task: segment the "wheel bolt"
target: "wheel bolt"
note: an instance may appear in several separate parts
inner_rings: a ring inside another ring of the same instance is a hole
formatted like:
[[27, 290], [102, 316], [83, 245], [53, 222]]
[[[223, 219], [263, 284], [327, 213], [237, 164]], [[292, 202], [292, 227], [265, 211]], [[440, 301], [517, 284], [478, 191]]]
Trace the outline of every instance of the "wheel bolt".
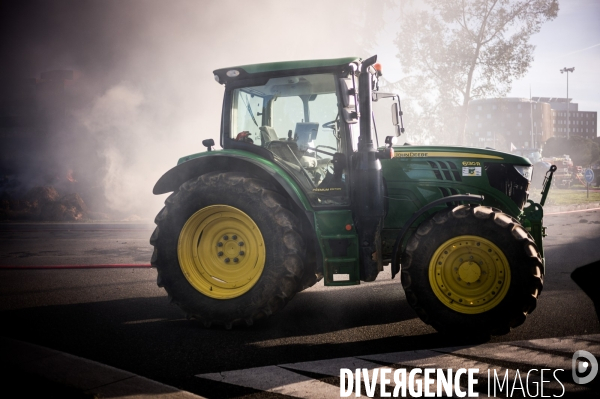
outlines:
[[239, 260], [237, 257], [232, 260], [236, 263], [240, 261]]
[[241, 256], [242, 256], [246, 253], [244, 251], [240, 251], [239, 254]]
[[244, 246], [244, 242], [241, 241], [237, 244], [240, 246]]
[[217, 245], [218, 247], [222, 247], [223, 245], [223, 243], [222, 242], [218, 242]]
[[237, 235], [233, 235], [232, 238], [232, 240], [237, 240]]
[[229, 238], [226, 234], [223, 238], [224, 240], [228, 240]]
[[218, 254], [219, 258], [221, 256], [223, 256], [223, 252], [221, 251], [219, 251]]
[[229, 263], [230, 261], [230, 259], [229, 258], [225, 258], [224, 262], [225, 260], [225, 263]]

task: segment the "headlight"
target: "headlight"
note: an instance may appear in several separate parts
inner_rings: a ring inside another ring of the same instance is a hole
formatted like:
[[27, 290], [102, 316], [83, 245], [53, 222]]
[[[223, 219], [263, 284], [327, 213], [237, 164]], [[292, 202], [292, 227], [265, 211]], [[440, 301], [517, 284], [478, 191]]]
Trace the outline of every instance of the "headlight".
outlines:
[[532, 166], [527, 166], [513, 165], [517, 172], [520, 174], [529, 181], [531, 181], [533, 168]]

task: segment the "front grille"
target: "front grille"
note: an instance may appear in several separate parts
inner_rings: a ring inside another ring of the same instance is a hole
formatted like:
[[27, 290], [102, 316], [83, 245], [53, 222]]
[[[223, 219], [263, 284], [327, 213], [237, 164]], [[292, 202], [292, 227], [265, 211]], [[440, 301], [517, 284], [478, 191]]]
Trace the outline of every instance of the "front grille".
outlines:
[[449, 161], [445, 162], [441, 161], [433, 162], [435, 161], [428, 161], [435, 175], [438, 180], [458, 181], [462, 181], [461, 176], [457, 167], [454, 163]]
[[511, 198], [520, 209], [522, 209], [526, 203], [528, 196], [529, 181], [516, 171], [512, 164], [485, 163], [485, 168], [490, 185], [494, 188], [502, 192]]

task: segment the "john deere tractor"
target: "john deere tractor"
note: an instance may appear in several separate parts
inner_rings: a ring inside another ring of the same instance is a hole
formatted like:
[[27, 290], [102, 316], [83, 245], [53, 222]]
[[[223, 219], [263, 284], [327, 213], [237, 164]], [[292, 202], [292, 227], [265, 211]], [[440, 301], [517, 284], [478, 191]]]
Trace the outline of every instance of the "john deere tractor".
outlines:
[[[172, 192], [156, 219], [157, 227], [150, 240], [155, 249], [151, 262], [158, 272], [158, 284], [187, 315], [203, 322], [205, 326], [221, 325], [227, 328], [244, 323], [249, 325], [283, 308], [294, 295], [324, 278], [324, 286], [345, 286], [374, 281], [385, 265], [391, 264], [392, 278], [399, 274], [408, 301], [422, 320], [439, 331], [453, 333], [468, 328], [470, 333], [501, 334], [523, 323], [527, 314], [533, 311], [542, 288], [544, 272], [542, 206], [527, 199], [533, 166], [526, 158], [493, 150], [463, 147], [395, 145], [396, 138], [404, 132], [399, 96], [379, 90], [380, 68], [375, 56], [365, 60], [350, 58], [256, 64], [214, 70], [214, 79], [225, 87], [219, 139], [222, 150], [213, 150], [214, 140], [203, 140], [206, 151], [184, 157], [155, 184], [154, 195]], [[384, 100], [391, 104], [391, 120], [378, 122], [394, 132], [379, 147], [372, 104]], [[552, 177], [550, 170], [543, 191], [546, 197]]]

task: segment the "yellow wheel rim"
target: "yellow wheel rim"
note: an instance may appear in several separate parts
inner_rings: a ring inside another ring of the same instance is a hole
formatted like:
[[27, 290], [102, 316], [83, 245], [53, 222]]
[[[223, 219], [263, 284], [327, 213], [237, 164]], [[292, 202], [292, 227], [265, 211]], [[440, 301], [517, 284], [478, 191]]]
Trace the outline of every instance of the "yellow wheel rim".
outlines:
[[475, 314], [487, 311], [498, 305], [507, 294], [510, 284], [510, 266], [503, 252], [492, 242], [481, 237], [464, 235], [453, 238], [442, 244], [435, 252], [430, 262], [429, 269], [429, 281], [434, 293], [443, 304], [458, 312], [466, 314]]
[[195, 212], [187, 221], [180, 232], [178, 243], [178, 257], [181, 270], [188, 281], [196, 290], [205, 295], [217, 299], [229, 299], [237, 297], [249, 291], [259, 279], [263, 271], [266, 257], [264, 240], [259, 228], [249, 216], [237, 208], [225, 205], [212, 205]]

